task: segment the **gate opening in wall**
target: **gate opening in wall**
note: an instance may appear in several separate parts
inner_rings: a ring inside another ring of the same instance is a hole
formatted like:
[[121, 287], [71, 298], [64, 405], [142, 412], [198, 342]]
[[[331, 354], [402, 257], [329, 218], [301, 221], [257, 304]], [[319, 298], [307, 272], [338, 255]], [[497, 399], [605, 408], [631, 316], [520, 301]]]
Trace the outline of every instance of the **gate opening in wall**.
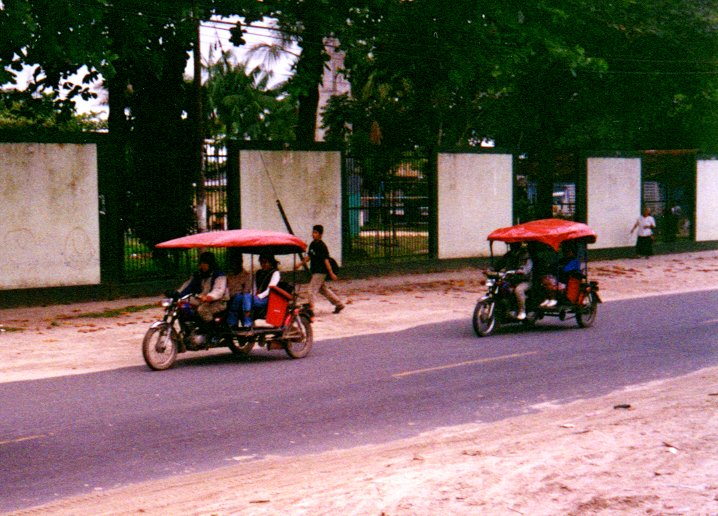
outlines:
[[642, 204], [650, 209], [656, 221], [656, 236], [660, 241], [669, 243], [679, 241], [693, 240], [694, 232], [696, 151], [670, 150], [672, 151], [646, 151], [642, 159]]
[[347, 157], [345, 165], [346, 181], [345, 203], [347, 216], [345, 261], [354, 263], [375, 259], [386, 259], [425, 256], [430, 255], [430, 181], [430, 161], [427, 156], [404, 155], [401, 159], [392, 163], [382, 162], [378, 159]]

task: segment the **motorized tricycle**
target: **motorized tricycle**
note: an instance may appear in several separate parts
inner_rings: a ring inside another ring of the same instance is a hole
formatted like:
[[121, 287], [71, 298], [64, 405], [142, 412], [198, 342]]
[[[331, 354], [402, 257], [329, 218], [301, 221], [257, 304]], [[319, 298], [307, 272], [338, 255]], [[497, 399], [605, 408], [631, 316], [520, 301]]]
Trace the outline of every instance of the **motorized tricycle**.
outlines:
[[[538, 250], [542, 247], [556, 253], [569, 243], [577, 252], [580, 268], [569, 275], [559, 289], [549, 293], [542, 284], [539, 274], [535, 274], [527, 294], [525, 317], [521, 318], [517, 315], [517, 304], [514, 288], [518, 280], [516, 270], [486, 271], [487, 292], [478, 301], [474, 310], [472, 320], [475, 333], [480, 337], [492, 335], [502, 324], [516, 323], [531, 326], [548, 315], [564, 320], [574, 318], [580, 328], [590, 327], [597, 318], [597, 308], [601, 300], [598, 294], [598, 282], [588, 280], [588, 263], [585, 245], [596, 241], [596, 233], [585, 224], [558, 219], [543, 219], [498, 229], [489, 234], [492, 264], [494, 260], [493, 242], [503, 242], [507, 244], [525, 244], [534, 263], [534, 271], [539, 270], [536, 266], [540, 259]], [[552, 302], [546, 303], [547, 296], [552, 296]], [[558, 270], [553, 273], [559, 277]]]
[[[313, 343], [312, 314], [308, 307], [298, 303], [297, 292], [292, 283], [283, 282], [278, 285], [270, 287], [269, 300], [266, 313], [260, 314], [263, 319], [248, 327], [232, 328], [226, 323], [226, 310], [216, 314], [212, 321], [203, 321], [192, 307], [191, 294], [181, 297], [175, 293], [162, 301], [165, 311], [162, 319], [152, 324], [145, 334], [142, 344], [143, 357], [147, 365], [153, 370], [166, 370], [174, 364], [178, 353], [221, 347], [227, 347], [236, 355], [248, 355], [256, 344], [270, 350], [282, 349], [292, 358], [304, 358], [310, 351]], [[291, 254], [295, 257], [306, 250], [306, 243], [292, 234], [268, 231], [240, 229], [195, 234], [160, 243], [155, 247], [169, 249], [212, 248], [226, 247], [236, 249], [243, 254], [252, 255], [266, 253], [274, 255]]]

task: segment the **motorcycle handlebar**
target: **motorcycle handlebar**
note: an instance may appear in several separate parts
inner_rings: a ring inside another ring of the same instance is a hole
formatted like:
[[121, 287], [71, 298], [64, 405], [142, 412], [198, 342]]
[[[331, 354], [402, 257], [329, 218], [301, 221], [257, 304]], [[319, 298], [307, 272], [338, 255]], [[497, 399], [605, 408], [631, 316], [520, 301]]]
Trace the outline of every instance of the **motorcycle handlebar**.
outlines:
[[500, 278], [502, 277], [514, 275], [518, 273], [516, 270], [497, 271], [489, 270], [485, 272], [486, 276], [490, 278]]

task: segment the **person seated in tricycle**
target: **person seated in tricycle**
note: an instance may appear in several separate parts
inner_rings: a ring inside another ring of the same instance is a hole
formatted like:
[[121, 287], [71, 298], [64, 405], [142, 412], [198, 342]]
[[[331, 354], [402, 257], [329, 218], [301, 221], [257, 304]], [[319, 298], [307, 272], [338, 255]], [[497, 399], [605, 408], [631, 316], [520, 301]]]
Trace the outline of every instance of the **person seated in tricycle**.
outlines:
[[242, 316], [242, 326], [247, 328], [252, 326], [254, 318], [261, 318], [262, 311], [266, 310], [269, 300], [270, 287], [277, 285], [280, 281], [280, 273], [278, 269], [279, 263], [272, 254], [264, 253], [259, 256], [260, 269], [256, 272], [253, 292], [244, 293], [233, 296], [228, 312], [227, 322], [230, 327], [235, 328], [238, 326], [241, 310]]
[[198, 269], [179, 289], [177, 293], [178, 298], [190, 294], [194, 295], [190, 300], [191, 305], [204, 322], [210, 322], [216, 314], [224, 310], [229, 296], [227, 288], [226, 274], [218, 267], [214, 252], [204, 252], [199, 256]]
[[569, 278], [582, 275], [581, 263], [577, 256], [575, 245], [567, 244], [563, 244], [562, 249], [563, 255], [558, 264], [558, 276], [551, 274], [542, 275], [541, 282], [542, 286], [546, 293], [546, 298], [539, 306], [543, 308], [554, 308], [559, 302], [559, 298], [565, 294]]

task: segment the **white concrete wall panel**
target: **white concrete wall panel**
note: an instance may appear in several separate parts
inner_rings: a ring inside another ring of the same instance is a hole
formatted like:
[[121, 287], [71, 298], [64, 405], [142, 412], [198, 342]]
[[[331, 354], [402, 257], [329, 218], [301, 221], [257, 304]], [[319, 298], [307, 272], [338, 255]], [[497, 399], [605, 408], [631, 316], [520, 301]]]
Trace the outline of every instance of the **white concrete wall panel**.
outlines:
[[[287, 231], [276, 203], [278, 195], [294, 233], [310, 244], [312, 225], [321, 224], [325, 227], [324, 239], [332, 255], [341, 265], [342, 261], [341, 208], [341, 153], [337, 151], [277, 151], [241, 150], [240, 157], [241, 224], [243, 228]], [[281, 266], [290, 265], [285, 259]]]
[[15, 143], [1, 143], [0, 148], [0, 253], [0, 275], [3, 279], [1, 289], [13, 289], [100, 284], [99, 226], [98, 205], [97, 156], [96, 145]]
[[490, 250], [486, 237], [493, 229], [512, 225], [513, 177], [513, 157], [508, 154], [458, 154], [447, 153], [438, 155], [438, 216], [439, 246], [438, 253], [440, 259], [489, 256]]
[[588, 224], [597, 234], [597, 242], [591, 248], [627, 247], [635, 244], [635, 232], [632, 236], [628, 233], [636, 219], [640, 214], [641, 198], [641, 158], [588, 158], [587, 163], [587, 184], [588, 198], [587, 202]]
[[718, 161], [714, 160], [697, 160], [696, 194], [696, 222], [695, 235], [696, 241], [705, 241], [718, 240]]

